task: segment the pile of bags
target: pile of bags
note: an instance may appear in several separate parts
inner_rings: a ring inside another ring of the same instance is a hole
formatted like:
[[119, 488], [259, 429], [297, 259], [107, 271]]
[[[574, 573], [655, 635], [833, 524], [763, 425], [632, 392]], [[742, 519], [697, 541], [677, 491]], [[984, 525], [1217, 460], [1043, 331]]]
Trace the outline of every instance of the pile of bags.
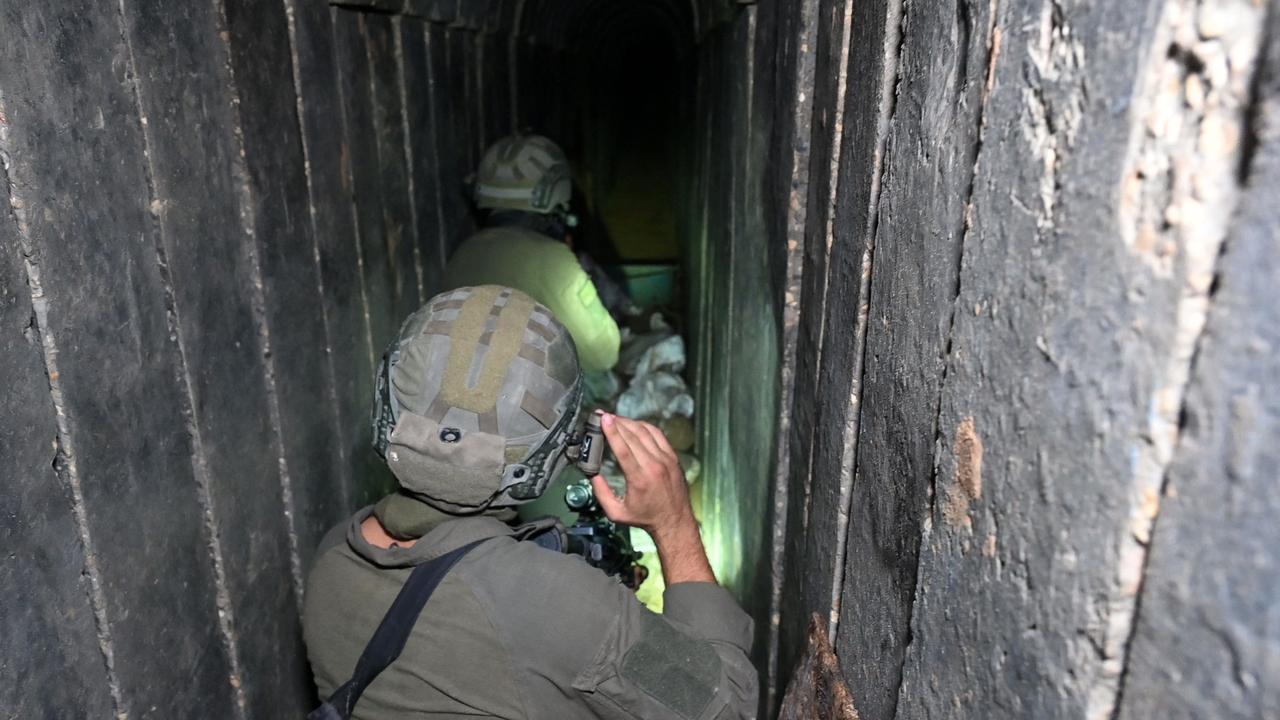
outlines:
[[[678, 454], [689, 482], [695, 482], [700, 471], [700, 463], [691, 452], [694, 444], [694, 400], [681, 374], [686, 366], [686, 351], [683, 338], [674, 332], [658, 312], [649, 317], [649, 330], [643, 333], [633, 333], [630, 328], [623, 328], [619, 360], [613, 371], [588, 376], [586, 380], [593, 404], [625, 417], [647, 421], [661, 428]], [[606, 467], [604, 472], [612, 483], [616, 468]]]

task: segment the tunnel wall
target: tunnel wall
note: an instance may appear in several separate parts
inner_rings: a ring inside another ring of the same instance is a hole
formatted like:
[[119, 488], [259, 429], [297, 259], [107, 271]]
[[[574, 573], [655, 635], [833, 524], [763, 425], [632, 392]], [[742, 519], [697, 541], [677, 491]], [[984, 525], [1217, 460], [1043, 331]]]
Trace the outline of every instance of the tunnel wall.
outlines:
[[[591, 0], [328, 2], [301, 0], [261, 3], [227, 0], [175, 9], [154, 0], [125, 0], [117, 6], [82, 2], [9, 5], [0, 14], [0, 147], [7, 204], [2, 222], [0, 361], [12, 388], [0, 401], [0, 467], [10, 489], [0, 523], [6, 560], [0, 567], [0, 694], [11, 714], [39, 717], [159, 716], [300, 717], [314, 700], [297, 622], [305, 573], [324, 530], [389, 487], [389, 477], [367, 447], [367, 417], [374, 365], [399, 321], [436, 289], [445, 257], [474, 227], [464, 183], [488, 142], [524, 126], [556, 137], [575, 156], [586, 118], [574, 112], [569, 51], [573, 34], [587, 32], [614, 8]], [[731, 3], [652, 3], [689, 42], [732, 15]]]
[[[775, 707], [799, 656], [811, 614], [827, 627], [863, 717], [1265, 716], [1276, 713], [1277, 492], [1271, 467], [1277, 413], [1274, 304], [1280, 222], [1270, 201], [1279, 154], [1276, 9], [1244, 0], [1144, 0], [1138, 3], [817, 0], [686, 3], [651, 1], [693, 40], [678, 230], [688, 255], [690, 335], [710, 544], [717, 571], [755, 618], [766, 707]], [[364, 430], [374, 364], [399, 318], [435, 289], [444, 257], [473, 228], [464, 183], [486, 143], [518, 126], [552, 134], [580, 158], [581, 122], [570, 91], [575, 36], [617, 8], [600, 0], [367, 0], [348, 2], [220, 0], [177, 13], [155, 0], [11, 4], [0, 12], [0, 149], [8, 207], [0, 223], [0, 364], [11, 383], [0, 401], [0, 475], [10, 482], [0, 523], [0, 696], [14, 715], [297, 717], [313, 700], [296, 622], [304, 573], [321, 532], [388, 486]]]
[[[1267, 717], [1280, 707], [1275, 678], [1279, 645], [1274, 600], [1280, 585], [1274, 512], [1280, 493], [1266, 467], [1275, 435], [1274, 290], [1280, 247], [1272, 201], [1280, 105], [1275, 4], [1212, 0], [1098, 4], [1054, 1], [917, 3], [816, 0], [794, 11], [797, 17], [817, 16], [805, 222], [800, 248], [794, 359], [786, 354], [778, 486], [786, 490], [779, 599], [779, 677], [788, 677], [801, 652], [810, 613], [827, 627], [861, 717]], [[779, 184], [768, 203], [780, 208], [789, 196]]]
[[334, 7], [315, 1], [199, 3], [176, 8], [150, 0], [112, 4], [77, 2], [8, 4], [0, 15], [0, 144], [6, 203], [0, 226], [0, 361], [8, 386], [0, 401], [0, 471], [7, 489], [0, 525], [0, 696], [10, 714], [35, 717], [299, 717], [315, 702], [297, 622], [305, 572], [322, 532], [389, 486], [385, 470], [370, 456], [367, 419], [374, 364], [398, 322], [437, 287], [444, 257], [472, 227], [463, 181], [484, 145], [523, 121], [550, 126], [565, 122], [550, 78], [519, 92], [506, 80], [512, 55], [553, 68], [561, 51], [549, 43], [513, 42], [503, 28], [513, 17], [497, 5], [419, 2], [406, 7]]

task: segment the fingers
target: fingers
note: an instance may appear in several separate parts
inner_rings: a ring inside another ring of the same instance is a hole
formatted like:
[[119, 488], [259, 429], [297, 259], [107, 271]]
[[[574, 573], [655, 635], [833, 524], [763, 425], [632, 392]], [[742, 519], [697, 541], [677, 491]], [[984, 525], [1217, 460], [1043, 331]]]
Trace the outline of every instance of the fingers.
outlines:
[[625, 473], [637, 466], [638, 462], [631, 444], [621, 430], [619, 425], [616, 421], [616, 416], [605, 414], [602, 417], [602, 429], [614, 454]]
[[[619, 434], [623, 437], [634, 453], [656, 459], [661, 457], [661, 453], [650, 435], [644, 428], [645, 423], [638, 421], [616, 416], [605, 416], [612, 419], [612, 423]], [[645, 459], [640, 456], [636, 459]], [[607, 418], [605, 422], [610, 422]]]
[[606, 436], [624, 474], [631, 478], [637, 478], [644, 470], [646, 466], [652, 464], [656, 456], [646, 448], [634, 431], [629, 426], [630, 421], [607, 414], [603, 419], [602, 423]]
[[591, 478], [591, 482], [596, 500], [600, 507], [612, 521], [625, 523], [626, 508], [623, 501], [617, 497], [602, 475], [597, 475]]
[[677, 459], [676, 454], [662, 430], [650, 423], [639, 423], [642, 429], [647, 432], [660, 456], [673, 460]]

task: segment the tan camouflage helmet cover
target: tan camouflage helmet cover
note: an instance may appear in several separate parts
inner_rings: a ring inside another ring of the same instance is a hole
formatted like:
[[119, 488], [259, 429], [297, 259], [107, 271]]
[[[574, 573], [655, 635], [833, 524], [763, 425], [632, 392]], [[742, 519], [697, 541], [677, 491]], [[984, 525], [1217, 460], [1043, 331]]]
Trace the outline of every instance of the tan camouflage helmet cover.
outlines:
[[437, 295], [407, 319], [384, 356], [377, 379], [373, 419], [374, 447], [387, 461], [403, 489], [447, 510], [464, 512], [525, 503], [539, 496], [566, 460], [564, 449], [576, 427], [583, 388], [573, 339], [549, 310], [518, 290], [491, 285], [461, 288]]
[[500, 140], [486, 151], [478, 167], [474, 188], [475, 202], [478, 208], [492, 210], [519, 210], [542, 214], [568, 211], [572, 190], [570, 167], [563, 151], [553, 142], [544, 136], [529, 134], [516, 134]]

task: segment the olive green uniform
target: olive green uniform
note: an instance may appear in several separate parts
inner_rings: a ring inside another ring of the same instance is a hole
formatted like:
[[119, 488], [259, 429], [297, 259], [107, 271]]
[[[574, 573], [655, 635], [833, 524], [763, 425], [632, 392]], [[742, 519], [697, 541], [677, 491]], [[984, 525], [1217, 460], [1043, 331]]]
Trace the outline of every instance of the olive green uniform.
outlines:
[[478, 539], [488, 538], [454, 566], [426, 605], [400, 657], [371, 684], [355, 708], [353, 717], [366, 720], [400, 718], [674, 718], [695, 719], [755, 717], [758, 677], [748, 658], [753, 624], [724, 589], [712, 583], [680, 583], [666, 588], [664, 616], [646, 610], [629, 590], [575, 556], [564, 555], [515, 538], [512, 527], [492, 516], [454, 517], [443, 515], [412, 547], [383, 549], [365, 542], [359, 526], [373, 511], [368, 507], [329, 533], [320, 549], [308, 585], [304, 619], [305, 640], [319, 690], [324, 697], [348, 679], [362, 650], [414, 566]]
[[498, 285], [519, 289], [547, 308], [565, 327], [574, 341], [582, 369], [590, 372], [611, 369], [617, 360], [620, 342], [620, 330], [599, 297], [595, 286], [567, 245], [534, 231], [518, 227], [505, 226], [484, 229], [464, 242], [452, 255], [444, 273], [445, 289], [484, 285]]

